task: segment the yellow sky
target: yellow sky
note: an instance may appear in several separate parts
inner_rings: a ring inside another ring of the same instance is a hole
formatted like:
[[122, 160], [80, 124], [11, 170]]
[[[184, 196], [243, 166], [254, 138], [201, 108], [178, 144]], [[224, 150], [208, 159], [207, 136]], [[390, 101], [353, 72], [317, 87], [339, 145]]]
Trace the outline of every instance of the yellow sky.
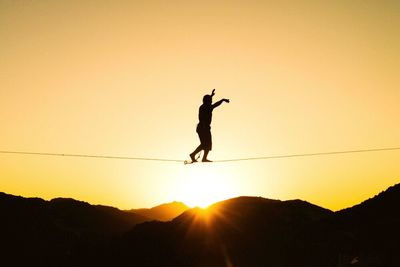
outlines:
[[[400, 1], [122, 1], [0, 1], [0, 150], [38, 151], [60, 153], [95, 154], [184, 159], [199, 144], [195, 130], [198, 109], [203, 95], [216, 88], [216, 98], [230, 98], [232, 102], [215, 109], [212, 126], [213, 150], [208, 158], [219, 159], [400, 146], [400, 49]], [[61, 196], [125, 208], [146, 207], [169, 201], [182, 200], [193, 206], [240, 195], [248, 195], [282, 199], [300, 198], [334, 210], [353, 205], [400, 181], [400, 151], [373, 153], [186, 166], [176, 163], [6, 155], [0, 155], [0, 190], [8, 193], [49, 198]]]

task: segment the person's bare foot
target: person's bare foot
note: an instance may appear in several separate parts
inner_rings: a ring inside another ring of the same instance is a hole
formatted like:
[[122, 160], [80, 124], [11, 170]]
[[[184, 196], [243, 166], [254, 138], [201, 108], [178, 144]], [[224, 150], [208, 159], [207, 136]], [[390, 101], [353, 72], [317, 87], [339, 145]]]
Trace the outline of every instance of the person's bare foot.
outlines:
[[203, 159], [202, 162], [212, 162], [212, 161], [207, 159]]
[[193, 162], [197, 162], [196, 157], [195, 159], [195, 155], [191, 154], [190, 153], [190, 157], [192, 161]]

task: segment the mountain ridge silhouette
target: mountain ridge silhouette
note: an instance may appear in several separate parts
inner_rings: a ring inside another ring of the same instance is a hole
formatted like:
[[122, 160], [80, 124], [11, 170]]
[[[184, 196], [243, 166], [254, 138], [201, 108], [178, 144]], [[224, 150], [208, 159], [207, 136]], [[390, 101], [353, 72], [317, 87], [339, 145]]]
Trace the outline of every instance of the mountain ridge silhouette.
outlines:
[[[216, 215], [210, 217], [204, 210], [198, 208], [190, 209], [168, 223], [146, 222], [138, 225], [124, 236], [113, 249], [108, 249], [113, 263], [117, 257], [126, 266], [125, 258], [134, 257], [136, 262], [148, 266], [222, 266], [319, 266], [323, 267], [350, 266], [400, 266], [400, 259], [397, 252], [400, 220], [400, 184], [391, 187], [372, 198], [352, 207], [336, 212], [331, 211], [301, 200], [280, 201], [254, 197], [240, 197], [216, 203], [207, 209]], [[368, 213], [377, 214], [374, 220], [369, 221]], [[360, 215], [359, 209], [366, 209]]]
[[0, 193], [0, 226], [3, 244], [2, 259], [11, 266], [27, 265], [32, 266], [188, 266], [317, 266], [325, 267], [350, 266], [400, 266], [398, 251], [398, 241], [400, 237], [400, 184], [396, 184], [373, 197], [349, 208], [334, 212], [302, 200], [291, 200], [285, 201], [254, 197], [244, 196], [217, 202], [207, 209], [193, 208], [166, 222], [156, 221], [133, 213], [106, 206], [94, 205], [66, 198], [58, 198], [48, 201], [37, 198], [26, 198]]
[[173, 202], [165, 203], [151, 208], [131, 209], [127, 211], [132, 212], [141, 215], [150, 219], [161, 221], [169, 221], [173, 219], [184, 212], [185, 211], [189, 209], [189, 207], [182, 202], [179, 202], [175, 201]]

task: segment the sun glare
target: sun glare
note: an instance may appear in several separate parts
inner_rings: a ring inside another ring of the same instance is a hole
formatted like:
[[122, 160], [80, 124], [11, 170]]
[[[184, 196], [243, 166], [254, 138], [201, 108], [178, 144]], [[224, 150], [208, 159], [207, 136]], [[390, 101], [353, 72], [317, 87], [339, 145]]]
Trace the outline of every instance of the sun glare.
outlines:
[[182, 176], [179, 191], [178, 193], [182, 202], [191, 207], [196, 207], [205, 208], [214, 203], [223, 200], [236, 196], [235, 192], [237, 192], [236, 187], [235, 180], [233, 175], [224, 171], [222, 166], [213, 163], [209, 164], [199, 163], [190, 166], [186, 166]]

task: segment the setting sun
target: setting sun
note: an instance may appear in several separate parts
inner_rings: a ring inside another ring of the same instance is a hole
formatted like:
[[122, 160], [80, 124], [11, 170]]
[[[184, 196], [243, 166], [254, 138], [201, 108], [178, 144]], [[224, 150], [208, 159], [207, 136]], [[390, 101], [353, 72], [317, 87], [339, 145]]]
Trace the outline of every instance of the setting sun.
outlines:
[[238, 185], [235, 182], [234, 175], [229, 173], [225, 172], [223, 166], [217, 164], [203, 163], [187, 166], [183, 172], [181, 182], [178, 186], [178, 195], [183, 202], [189, 206], [205, 208], [213, 203], [239, 195]]

